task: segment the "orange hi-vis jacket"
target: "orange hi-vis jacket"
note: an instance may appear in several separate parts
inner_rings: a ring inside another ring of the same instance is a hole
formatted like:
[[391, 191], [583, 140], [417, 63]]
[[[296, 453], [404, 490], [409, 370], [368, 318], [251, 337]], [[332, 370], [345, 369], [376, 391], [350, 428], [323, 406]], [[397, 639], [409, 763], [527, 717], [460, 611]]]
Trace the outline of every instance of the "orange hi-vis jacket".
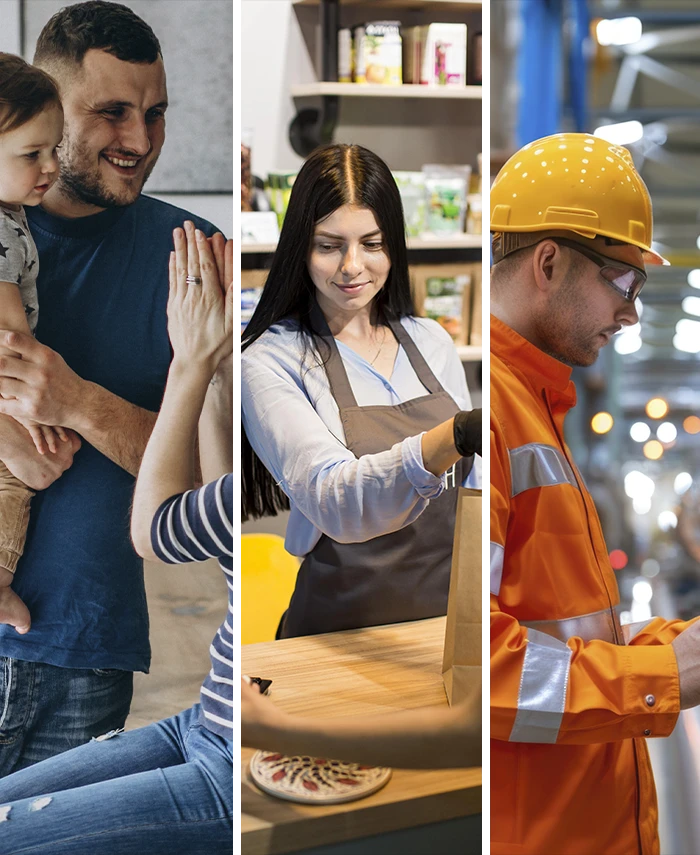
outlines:
[[659, 852], [656, 797], [645, 737], [669, 735], [680, 711], [678, 668], [671, 641], [689, 624], [656, 619], [622, 628], [617, 615], [619, 594], [595, 507], [565, 443], [562, 431], [566, 412], [576, 404], [570, 368], [539, 350], [495, 317], [491, 318], [491, 855], [652, 855]]

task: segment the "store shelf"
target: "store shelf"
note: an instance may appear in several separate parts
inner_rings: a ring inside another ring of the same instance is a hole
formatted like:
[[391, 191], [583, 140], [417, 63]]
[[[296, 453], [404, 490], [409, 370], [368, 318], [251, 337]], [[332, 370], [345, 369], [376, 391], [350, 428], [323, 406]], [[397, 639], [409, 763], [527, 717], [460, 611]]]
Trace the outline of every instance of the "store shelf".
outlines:
[[273, 243], [266, 244], [260, 243], [261, 244], [243, 243], [241, 246], [241, 252], [244, 254], [270, 254], [276, 252], [277, 245]]
[[413, 98], [449, 99], [472, 100], [482, 100], [482, 86], [433, 86], [414, 84], [403, 84], [399, 86], [392, 86], [380, 84], [366, 84], [323, 82], [293, 85], [290, 89], [291, 95], [296, 98], [321, 96]]
[[[482, 242], [482, 235], [461, 234], [452, 239], [408, 238], [407, 245], [408, 250], [441, 250], [475, 248], [481, 248]], [[244, 254], [267, 254], [276, 252], [276, 244], [262, 244], [243, 243], [240, 250]]]
[[[340, 5], [364, 5], [368, 6], [375, 5], [385, 7], [408, 9], [419, 9], [449, 11], [482, 11], [482, 0], [340, 0]], [[319, 0], [294, 0], [294, 6], [319, 6]]]
[[461, 346], [457, 346], [457, 352], [462, 362], [479, 362], [482, 358], [482, 346], [464, 345]]

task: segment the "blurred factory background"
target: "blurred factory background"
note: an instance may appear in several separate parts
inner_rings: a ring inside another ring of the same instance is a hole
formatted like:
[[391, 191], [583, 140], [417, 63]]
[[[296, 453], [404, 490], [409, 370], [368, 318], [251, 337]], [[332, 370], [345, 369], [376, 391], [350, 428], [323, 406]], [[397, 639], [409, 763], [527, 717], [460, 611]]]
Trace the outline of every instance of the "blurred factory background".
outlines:
[[[653, 198], [655, 248], [672, 262], [669, 268], [652, 267], [639, 303], [640, 323], [615, 337], [594, 366], [574, 372], [580, 403], [567, 420], [567, 440], [595, 499], [620, 587], [624, 621], [642, 620], [652, 615], [691, 618], [700, 612], [700, 2], [669, 0], [588, 0], [507, 0], [491, 4], [491, 170], [493, 176], [513, 152], [529, 141], [561, 130], [589, 132], [628, 148]], [[700, 843], [700, 712], [683, 713], [670, 740], [649, 741], [659, 794], [662, 855], [698, 855]]]

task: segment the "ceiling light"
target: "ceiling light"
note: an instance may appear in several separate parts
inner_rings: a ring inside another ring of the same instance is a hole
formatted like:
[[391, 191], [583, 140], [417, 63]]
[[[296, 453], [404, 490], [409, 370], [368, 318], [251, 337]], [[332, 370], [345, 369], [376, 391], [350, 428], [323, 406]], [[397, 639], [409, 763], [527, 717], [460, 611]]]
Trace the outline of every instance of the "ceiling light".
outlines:
[[630, 429], [630, 437], [636, 442], [646, 442], [649, 438], [651, 434], [651, 429], [645, 422], [635, 422]]
[[650, 511], [652, 503], [651, 498], [647, 497], [638, 496], [632, 500], [633, 504], [633, 508], [636, 513], [640, 515], [644, 515]]
[[674, 490], [677, 495], [683, 495], [692, 486], [693, 480], [689, 472], [680, 472], [674, 480]]
[[695, 316], [700, 316], [700, 297], [693, 296], [689, 296], [682, 299], [682, 310], [687, 314]]
[[637, 335], [622, 334], [615, 337], [614, 342], [614, 348], [616, 352], [622, 355], [628, 355], [636, 352], [642, 348], [642, 339]]
[[614, 422], [613, 418], [610, 413], [604, 412], [598, 412], [591, 420], [591, 429], [597, 434], [604, 434], [608, 432], [612, 429]]
[[643, 138], [644, 132], [643, 125], [638, 121], [630, 121], [626, 122], [604, 125], [595, 129], [594, 136], [598, 137], [616, 145], [628, 145], [637, 142]]
[[668, 404], [661, 398], [653, 398], [647, 402], [646, 408], [646, 412], [649, 417], [655, 419], [662, 419], [668, 412]]
[[665, 422], [658, 426], [656, 433], [657, 437], [660, 442], [667, 444], [674, 442], [677, 436], [677, 430], [674, 424], [670, 422]]
[[667, 510], [660, 513], [657, 521], [660, 529], [665, 532], [676, 528], [678, 522], [676, 514], [673, 511]]
[[650, 603], [653, 593], [652, 585], [645, 579], [639, 579], [641, 580], [634, 582], [632, 594], [634, 600], [640, 603]]
[[700, 269], [694, 269], [689, 271], [687, 278], [687, 284], [691, 287], [700, 289]]
[[683, 424], [683, 428], [687, 433], [692, 435], [700, 433], [700, 418], [694, 415], [690, 415], [684, 419]]
[[651, 498], [655, 490], [655, 483], [652, 478], [637, 470], [632, 470], [624, 476], [624, 488], [627, 495], [631, 498]]
[[659, 460], [663, 455], [664, 450], [662, 444], [656, 440], [649, 440], [643, 447], [643, 452], [644, 456], [651, 460]]
[[692, 338], [678, 334], [673, 336], [673, 346], [676, 350], [693, 354], [700, 352], [700, 338]]
[[596, 26], [596, 36], [598, 43], [602, 46], [620, 46], [637, 42], [642, 37], [642, 23], [640, 19], [635, 17], [623, 17], [625, 18], [603, 19], [598, 22]]

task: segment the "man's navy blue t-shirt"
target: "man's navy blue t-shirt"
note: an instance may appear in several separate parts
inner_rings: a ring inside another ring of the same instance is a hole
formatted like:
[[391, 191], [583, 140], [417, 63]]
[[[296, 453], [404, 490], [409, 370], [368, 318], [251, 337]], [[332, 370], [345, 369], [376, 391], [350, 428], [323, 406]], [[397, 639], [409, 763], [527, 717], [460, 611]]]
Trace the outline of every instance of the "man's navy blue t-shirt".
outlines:
[[[209, 235], [216, 231], [211, 225], [181, 209], [142, 195], [132, 206], [110, 209], [89, 217], [70, 220], [49, 215], [38, 207], [25, 209], [41, 260], [38, 284], [39, 308], [37, 339], [58, 352], [81, 378], [94, 382], [135, 405], [156, 412], [160, 407], [171, 356], [167, 331], [168, 263], [173, 229], [189, 219]], [[135, 479], [84, 440], [72, 466], [52, 485], [32, 498], [27, 544], [12, 586], [26, 603], [33, 619], [30, 632], [22, 637], [7, 625], [0, 625], [0, 651], [3, 656], [73, 668], [111, 668], [147, 671], [151, 660], [142, 562], [130, 542], [129, 517]]]

